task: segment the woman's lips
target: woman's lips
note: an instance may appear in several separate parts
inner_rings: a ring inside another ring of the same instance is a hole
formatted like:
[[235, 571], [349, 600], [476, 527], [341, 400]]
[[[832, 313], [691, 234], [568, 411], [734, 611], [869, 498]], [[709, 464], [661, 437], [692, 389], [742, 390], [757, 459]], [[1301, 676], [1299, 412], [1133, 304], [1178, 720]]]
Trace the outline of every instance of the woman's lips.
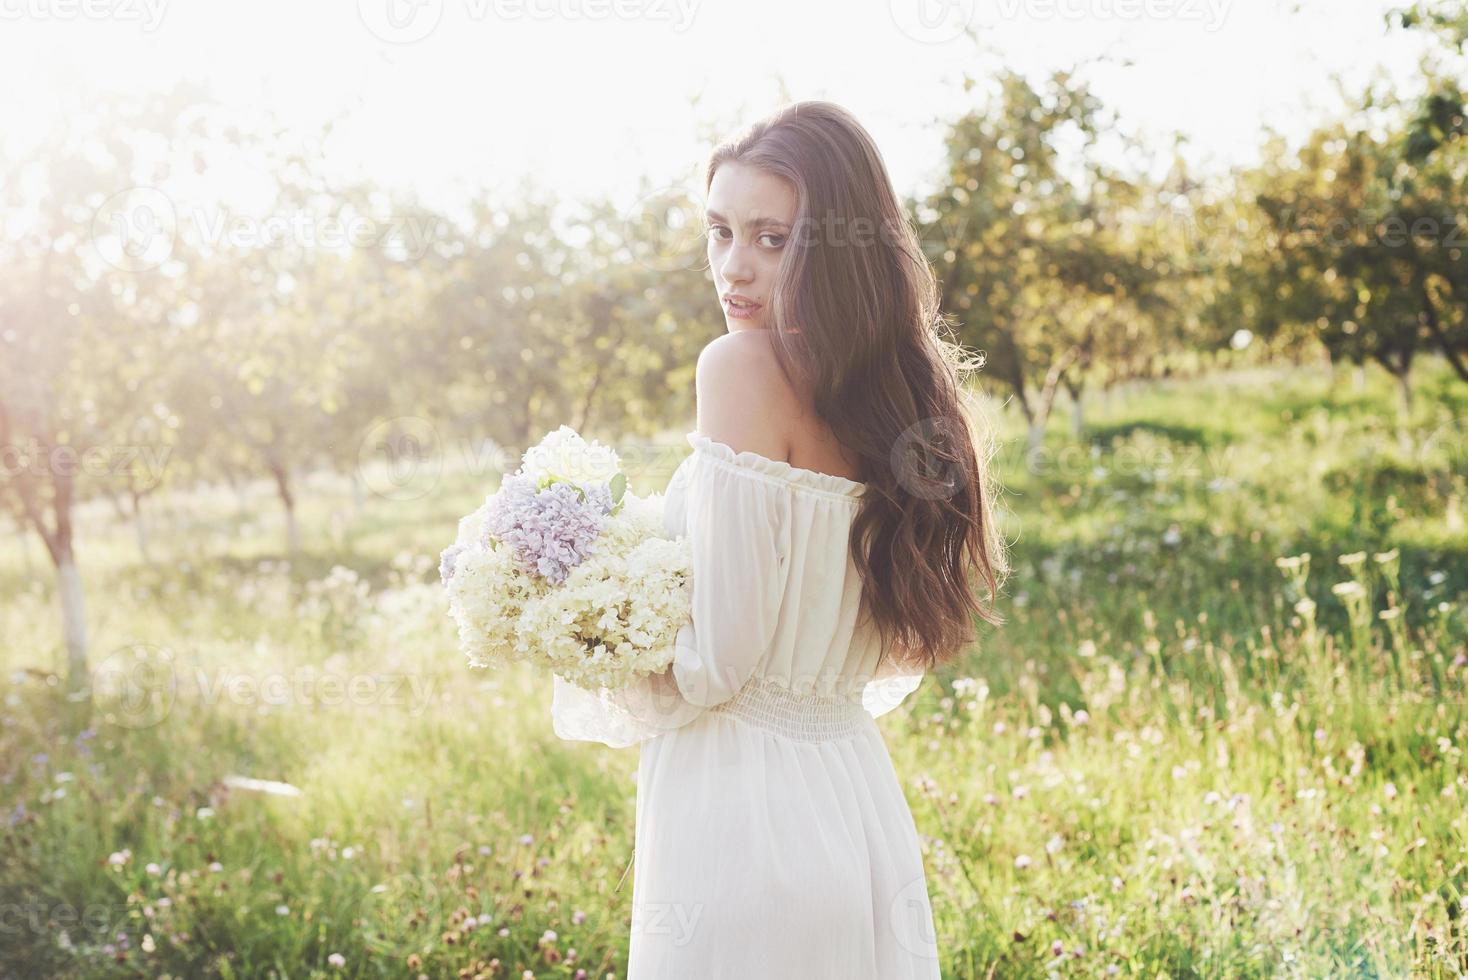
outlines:
[[723, 304], [728, 316], [738, 319], [752, 319], [763, 306], [757, 303], [741, 303], [725, 296]]

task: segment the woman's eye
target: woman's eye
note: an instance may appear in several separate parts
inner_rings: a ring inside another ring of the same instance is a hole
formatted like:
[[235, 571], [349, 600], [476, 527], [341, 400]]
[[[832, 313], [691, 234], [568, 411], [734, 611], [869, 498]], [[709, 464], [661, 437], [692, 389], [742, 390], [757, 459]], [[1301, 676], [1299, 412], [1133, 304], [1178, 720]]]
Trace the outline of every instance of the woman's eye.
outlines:
[[[727, 241], [732, 240], [732, 233], [727, 226], [714, 224], [707, 226], [705, 233], [707, 237], [717, 241]], [[780, 248], [785, 244], [787, 236], [776, 233], [764, 233], [759, 236], [758, 240], [771, 248]]]

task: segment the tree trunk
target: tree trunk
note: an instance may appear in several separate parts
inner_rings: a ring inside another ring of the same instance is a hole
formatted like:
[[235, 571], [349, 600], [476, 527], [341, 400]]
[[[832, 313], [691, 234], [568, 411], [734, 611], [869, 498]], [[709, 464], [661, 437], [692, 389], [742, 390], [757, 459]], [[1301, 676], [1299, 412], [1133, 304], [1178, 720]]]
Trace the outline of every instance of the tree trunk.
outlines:
[[[68, 665], [68, 687], [73, 694], [85, 694], [89, 689], [87, 662], [87, 644], [82, 583], [75, 564], [73, 523], [74, 489], [72, 474], [67, 470], [52, 467], [49, 477], [52, 492], [50, 505], [55, 527], [48, 522], [34, 476], [21, 469], [12, 484], [24, 516], [22, 523], [27, 524], [41, 536], [57, 573]], [[13, 438], [9, 416], [0, 402], [0, 445], [10, 444]], [[48, 439], [43, 446], [48, 453], [56, 443]]]
[[1001, 350], [1000, 365], [1000, 376], [1009, 383], [1026, 421], [1032, 428], [1035, 424], [1034, 415], [1027, 393], [1023, 369], [1018, 348], [1011, 334], [1006, 330], [999, 330], [996, 337], [997, 345]]
[[1082, 395], [1084, 390], [1078, 385], [1066, 380], [1066, 388], [1070, 398], [1070, 410], [1071, 432], [1073, 439], [1078, 442], [1084, 438], [1084, 415]]
[[1399, 371], [1393, 371], [1397, 381], [1398, 389], [1398, 406], [1401, 417], [1404, 422], [1410, 417], [1412, 406], [1412, 393], [1410, 381], [1410, 366], [1405, 366]]
[[67, 651], [68, 685], [72, 692], [86, 690], [89, 686], [87, 659], [87, 642], [83, 585], [68, 541], [57, 567], [59, 593], [61, 601], [65, 643]]
[[142, 505], [144, 497], [135, 493], [132, 497], [133, 521], [135, 527], [137, 543], [140, 555], [144, 564], [152, 564], [149, 546], [148, 530], [145, 516]]
[[1037, 419], [1032, 419], [1027, 430], [1026, 448], [1027, 454], [1033, 454], [1043, 444], [1044, 426], [1043, 420]]
[[272, 461], [269, 466], [276, 485], [279, 497], [285, 510], [287, 527], [287, 541], [289, 550], [292, 555], [298, 554], [300, 550], [300, 541], [295, 509], [295, 500], [291, 489], [289, 474], [284, 466]]
[[1042, 444], [1044, 432], [1061, 380], [1066, 372], [1080, 355], [1080, 349], [1072, 346], [1054, 362], [1047, 373], [1030, 426], [1027, 442], [1027, 451], [1032, 454]]
[[1399, 446], [1404, 453], [1411, 453], [1411, 437], [1409, 431], [1412, 403], [1412, 394], [1410, 380], [1410, 373], [1412, 358], [1410, 352], [1397, 352], [1397, 357], [1378, 356], [1377, 360], [1396, 378], [1398, 395], [1397, 434]]

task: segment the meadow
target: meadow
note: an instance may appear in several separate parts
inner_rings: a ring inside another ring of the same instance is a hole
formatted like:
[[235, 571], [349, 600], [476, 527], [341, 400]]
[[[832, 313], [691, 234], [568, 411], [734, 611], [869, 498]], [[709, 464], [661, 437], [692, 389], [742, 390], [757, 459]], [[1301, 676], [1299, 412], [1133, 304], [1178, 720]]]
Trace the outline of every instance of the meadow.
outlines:
[[[1467, 625], [1462, 598], [1468, 585], [1468, 392], [1439, 365], [1422, 374], [1410, 420], [1400, 422], [1389, 377], [1306, 364], [1133, 385], [1090, 402], [1079, 440], [1059, 414], [1038, 453], [1025, 454], [1022, 422], [1003, 411], [998, 470], [1014, 566], [999, 607], [1008, 622], [880, 721], [922, 837], [945, 977], [1461, 977], [1468, 973]], [[315, 473], [298, 494], [303, 551], [286, 555], [283, 516], [267, 484], [151, 500], [147, 561], [134, 529], [101, 504], [84, 506], [78, 535], [98, 696], [91, 707], [66, 698], [57, 599], [40, 543], [0, 538], [0, 633], [0, 977], [621, 977], [625, 961], [637, 752], [556, 739], [543, 677], [466, 669], [442, 603], [436, 556], [486, 490], [484, 470], [447, 451], [442, 468], [405, 482]], [[658, 491], [685, 450], [677, 427], [655, 448], [637, 446], [633, 489]]]

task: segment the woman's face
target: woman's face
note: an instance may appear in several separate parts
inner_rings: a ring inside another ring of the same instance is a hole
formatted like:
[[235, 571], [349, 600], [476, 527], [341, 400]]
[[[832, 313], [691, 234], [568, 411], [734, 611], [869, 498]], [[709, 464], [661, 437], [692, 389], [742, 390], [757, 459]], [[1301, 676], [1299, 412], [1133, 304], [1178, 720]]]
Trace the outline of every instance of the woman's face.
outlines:
[[796, 218], [797, 202], [793, 187], [785, 180], [748, 165], [732, 162], [719, 166], [710, 184], [706, 215], [708, 259], [729, 330], [765, 329], [769, 301], [777, 267]]

